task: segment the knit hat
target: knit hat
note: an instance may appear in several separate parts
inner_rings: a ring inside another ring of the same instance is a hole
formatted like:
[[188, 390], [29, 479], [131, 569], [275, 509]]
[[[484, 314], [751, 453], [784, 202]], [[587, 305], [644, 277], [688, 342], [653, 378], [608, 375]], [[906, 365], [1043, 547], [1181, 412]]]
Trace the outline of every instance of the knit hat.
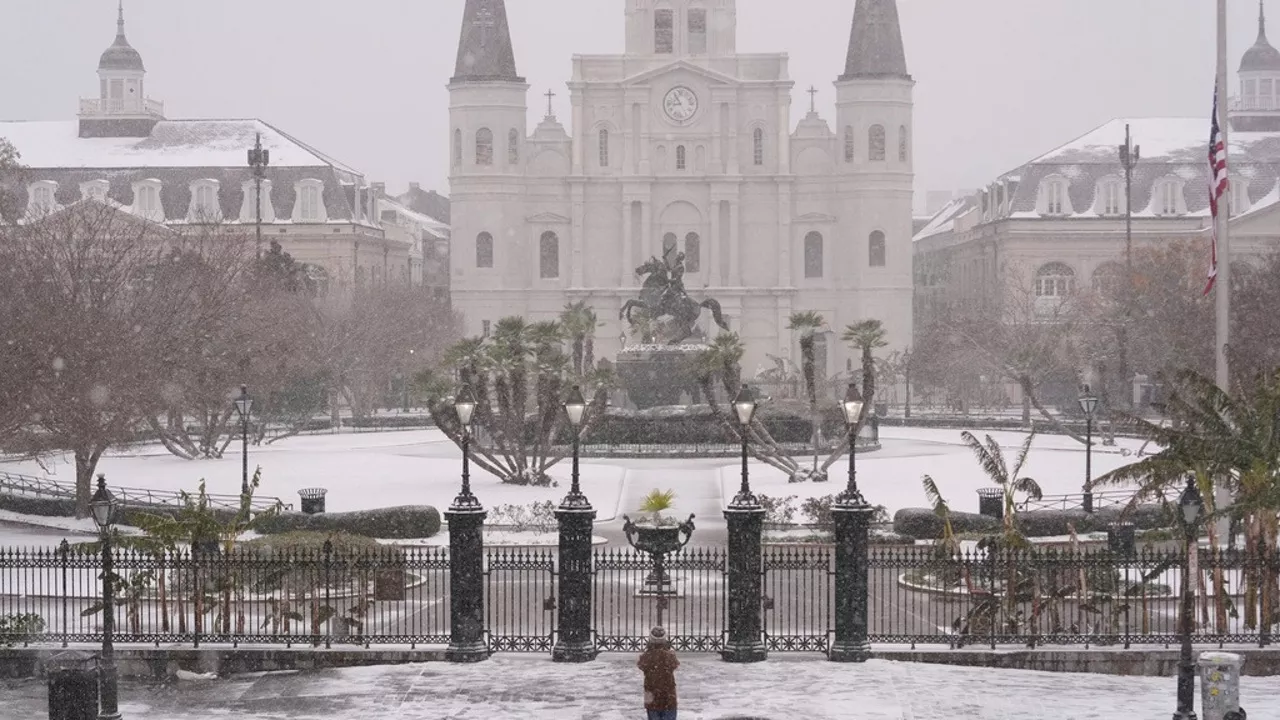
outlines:
[[656, 625], [651, 631], [648, 638], [648, 647], [655, 647], [664, 646], [669, 644], [669, 638], [664, 628]]

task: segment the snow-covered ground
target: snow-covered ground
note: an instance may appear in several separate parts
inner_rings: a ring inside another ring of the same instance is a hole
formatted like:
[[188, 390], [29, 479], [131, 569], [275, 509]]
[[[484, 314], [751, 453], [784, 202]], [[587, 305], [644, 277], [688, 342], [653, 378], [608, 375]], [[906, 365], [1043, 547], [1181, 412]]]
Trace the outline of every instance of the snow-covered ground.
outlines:
[[[969, 449], [961, 443], [961, 430], [881, 427], [882, 450], [858, 454], [856, 461], [858, 486], [872, 505], [884, 505], [891, 515], [903, 507], [929, 507], [920, 479], [926, 474], [931, 475], [954, 511], [977, 512], [977, 489], [994, 487]], [[1086, 454], [1084, 445], [1065, 436], [1037, 435], [1024, 474], [1038, 481], [1045, 495], [1080, 494], [1084, 482]], [[764, 464], [752, 461], [749, 472], [752, 491], [772, 497], [797, 496], [796, 508], [807, 498], [838, 494], [846, 485], [848, 461], [845, 455], [829, 469], [830, 479], [827, 483], [788, 483], [786, 474]], [[1092, 467], [1094, 478], [1136, 461], [1142, 441], [1120, 438], [1115, 446], [1094, 445]], [[1007, 431], [994, 431], [989, 433], [1000, 445], [1011, 466], [1027, 434]], [[726, 505], [737, 491], [741, 481], [740, 463], [720, 468], [723, 498]], [[803, 467], [811, 466], [812, 459], [797, 458]], [[1124, 489], [1108, 485], [1097, 490]], [[981, 440], [987, 433], [975, 432]]]
[[[250, 471], [259, 466], [263, 469], [260, 495], [279, 497], [297, 507], [300, 489], [318, 487], [328, 489], [326, 500], [328, 512], [350, 511], [402, 505], [432, 505], [444, 511], [460, 488], [461, 452], [437, 430], [433, 430], [298, 436], [264, 447], [250, 447]], [[210, 493], [238, 495], [242, 473], [238, 445], [233, 444], [221, 460], [183, 460], [154, 444], [108, 454], [99, 462], [98, 471], [105, 474], [110, 484], [130, 488], [194, 492], [203, 478]], [[472, 490], [489, 509], [502, 504], [524, 504], [548, 500], [559, 501], [568, 490], [570, 469], [568, 461], [556, 465], [551, 472], [560, 487], [542, 488], [507, 485], [472, 464]], [[591, 462], [581, 464], [581, 483], [603, 521], [616, 514], [625, 469], [618, 464]], [[2, 463], [0, 469], [74, 483], [74, 461], [66, 455], [46, 458], [40, 463], [25, 461]]]
[[[728, 664], [712, 656], [684, 656], [677, 677], [680, 720], [1110, 720], [1169, 717], [1175, 708], [1175, 679], [1053, 673], [903, 663], [877, 660], [855, 665], [832, 663], [817, 658], [773, 656], [766, 662], [749, 665]], [[244, 676], [151, 689], [125, 683], [121, 689], [121, 712], [126, 719], [171, 720], [218, 717], [264, 720], [364, 720], [371, 717], [404, 720], [532, 720], [630, 720], [643, 717], [641, 677], [633, 655], [610, 654], [588, 664], [561, 664], [544, 657], [499, 655], [475, 665], [427, 664]], [[7, 700], [0, 707], [0, 718], [18, 720], [45, 716], [48, 690], [37, 681], [0, 684]], [[1274, 678], [1242, 678], [1241, 703], [1252, 720], [1280, 720], [1280, 704], [1275, 703]]]

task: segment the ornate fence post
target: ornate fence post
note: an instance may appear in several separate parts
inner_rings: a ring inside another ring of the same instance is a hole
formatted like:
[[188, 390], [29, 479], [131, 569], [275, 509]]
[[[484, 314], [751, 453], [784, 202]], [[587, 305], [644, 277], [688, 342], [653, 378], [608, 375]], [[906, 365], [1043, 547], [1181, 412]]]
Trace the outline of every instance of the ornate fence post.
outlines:
[[467, 485], [455, 499], [445, 515], [449, 525], [449, 568], [451, 612], [450, 642], [445, 657], [449, 662], [478, 662], [488, 658], [489, 654], [484, 635], [485, 628], [483, 524], [487, 514], [480, 502], [470, 491]]
[[739, 663], [759, 662], [766, 659], [767, 653], [762, 637], [762, 534], [765, 511], [753, 493], [738, 493], [724, 513], [728, 526], [728, 639], [721, 653], [723, 661]]
[[595, 659], [598, 654], [591, 625], [592, 599], [592, 534], [596, 513], [584, 494], [571, 492], [563, 501], [555, 513], [559, 526], [558, 567], [559, 601], [557, 608], [557, 622], [558, 632], [552, 655], [556, 662], [587, 662]]
[[872, 509], [859, 494], [849, 496], [840, 496], [831, 508], [835, 529], [836, 551], [835, 604], [835, 636], [828, 659], [837, 662], [865, 662], [871, 655], [868, 633], [868, 619], [869, 531]]
[[68, 647], [68, 636], [70, 629], [68, 611], [68, 605], [70, 593], [68, 579], [68, 567], [70, 547], [68, 542], [64, 537], [59, 546], [58, 553], [60, 558], [61, 580], [62, 643], [63, 648]]

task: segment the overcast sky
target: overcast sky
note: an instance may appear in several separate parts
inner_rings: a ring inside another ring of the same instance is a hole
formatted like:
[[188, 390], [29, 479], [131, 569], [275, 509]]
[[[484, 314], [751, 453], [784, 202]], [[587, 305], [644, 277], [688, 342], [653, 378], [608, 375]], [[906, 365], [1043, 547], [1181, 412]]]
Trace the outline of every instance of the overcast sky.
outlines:
[[[454, 69], [463, 0], [126, 0], [127, 35], [147, 66], [147, 95], [164, 101], [172, 118], [262, 118], [399, 191], [411, 180], [448, 192], [448, 99], [445, 86]], [[909, 68], [916, 80], [917, 205], [926, 190], [976, 187], [1116, 116], [1209, 116], [1214, 68], [1215, 2], [1208, 0], [899, 0]], [[74, 119], [78, 96], [97, 96], [96, 59], [115, 37], [116, 0], [6, 0], [0, 27], [0, 119]], [[507, 0], [518, 68], [530, 84], [530, 128], [543, 116], [546, 89], [555, 89], [559, 118], [568, 125], [567, 82], [572, 54], [622, 52], [624, 0]], [[794, 121], [808, 109], [807, 87], [819, 88], [818, 109], [829, 120], [834, 114], [833, 80], [842, 72], [854, 0], [738, 0], [740, 52], [788, 52], [795, 86]], [[1231, 70], [1256, 36], [1257, 1], [1231, 0]], [[1280, 42], [1280, 0], [1267, 0], [1276, 25], [1273, 35]]]

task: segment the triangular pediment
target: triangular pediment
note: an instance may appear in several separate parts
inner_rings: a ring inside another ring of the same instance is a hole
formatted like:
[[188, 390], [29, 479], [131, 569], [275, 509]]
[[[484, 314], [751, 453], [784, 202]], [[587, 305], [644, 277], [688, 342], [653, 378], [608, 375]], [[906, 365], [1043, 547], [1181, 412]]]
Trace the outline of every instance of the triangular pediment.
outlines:
[[566, 224], [570, 222], [570, 218], [555, 213], [547, 212], [533, 214], [527, 218], [527, 222], [533, 223], [552, 224]]
[[701, 66], [684, 59], [680, 59], [639, 73], [623, 80], [622, 85], [633, 85], [646, 83], [654, 78], [680, 70], [685, 70], [716, 83], [725, 84], [741, 84], [739, 80], [730, 76]]
[[811, 224], [822, 223], [833, 223], [837, 221], [837, 217], [827, 214], [813, 212], [815, 213], [809, 213], [793, 218], [792, 223], [807, 223]]

